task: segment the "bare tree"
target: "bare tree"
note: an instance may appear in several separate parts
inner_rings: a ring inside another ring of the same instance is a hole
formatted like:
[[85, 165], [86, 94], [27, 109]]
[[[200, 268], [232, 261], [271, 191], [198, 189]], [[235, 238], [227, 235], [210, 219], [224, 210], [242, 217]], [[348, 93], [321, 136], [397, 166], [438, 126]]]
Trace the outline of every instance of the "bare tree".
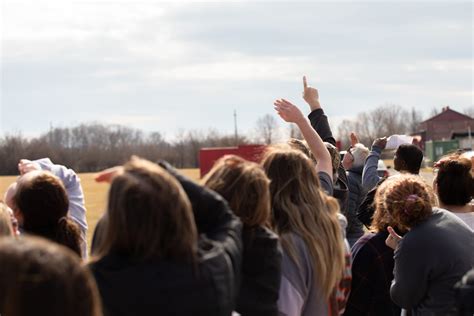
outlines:
[[[375, 138], [397, 134], [404, 134], [408, 132], [410, 127], [410, 113], [399, 105], [387, 104], [386, 105], [380, 106], [369, 112], [359, 113], [355, 120], [343, 120], [338, 128], [338, 138], [339, 136], [343, 148], [349, 145], [349, 136], [351, 132], [355, 132], [358, 135], [360, 142], [366, 145], [370, 145]], [[419, 114], [415, 114], [416, 118]]]
[[301, 132], [297, 126], [296, 124], [292, 123], [290, 124], [289, 125], [289, 136], [290, 138], [303, 139], [303, 136]]
[[266, 114], [258, 119], [256, 123], [256, 127], [257, 139], [262, 140], [267, 145], [272, 143], [278, 136], [278, 123], [274, 116], [270, 115], [271, 114]]

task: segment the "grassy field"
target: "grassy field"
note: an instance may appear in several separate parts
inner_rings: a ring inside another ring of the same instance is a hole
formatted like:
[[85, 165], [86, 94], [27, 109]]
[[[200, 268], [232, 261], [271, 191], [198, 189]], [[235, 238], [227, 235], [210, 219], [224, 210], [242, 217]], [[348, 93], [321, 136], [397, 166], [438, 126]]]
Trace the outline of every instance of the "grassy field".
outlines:
[[[87, 218], [89, 227], [88, 234], [89, 246], [96, 223], [103, 213], [106, 207], [108, 188], [108, 184], [98, 183], [94, 182], [94, 173], [84, 173], [79, 175], [81, 179], [82, 185], [84, 192], [87, 211]], [[3, 197], [4, 192], [10, 184], [16, 180], [16, 176], [0, 176], [0, 197]], [[195, 180], [199, 180], [199, 169], [182, 169], [181, 171], [190, 178]]]

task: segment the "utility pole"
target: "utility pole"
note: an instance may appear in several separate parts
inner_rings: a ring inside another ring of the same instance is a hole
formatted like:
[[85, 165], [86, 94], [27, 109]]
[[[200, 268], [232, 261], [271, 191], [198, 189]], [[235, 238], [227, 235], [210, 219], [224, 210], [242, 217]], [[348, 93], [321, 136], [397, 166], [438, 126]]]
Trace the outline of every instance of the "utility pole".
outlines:
[[234, 111], [234, 130], [235, 142], [237, 146], [238, 144], [238, 137], [237, 120], [237, 114], [235, 108]]

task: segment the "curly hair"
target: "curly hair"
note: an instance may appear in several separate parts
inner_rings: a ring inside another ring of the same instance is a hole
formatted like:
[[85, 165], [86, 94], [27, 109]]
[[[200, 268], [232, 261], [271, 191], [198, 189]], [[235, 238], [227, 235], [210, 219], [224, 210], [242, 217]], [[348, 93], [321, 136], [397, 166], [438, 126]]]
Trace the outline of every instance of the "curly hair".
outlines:
[[370, 229], [371, 231], [378, 232], [386, 231], [387, 227], [390, 226], [396, 229], [397, 232], [402, 233], [406, 233], [406, 228], [400, 227], [400, 224], [390, 215], [385, 207], [385, 194], [390, 183], [392, 181], [397, 178], [392, 177], [384, 180], [378, 187], [376, 191], [373, 203], [375, 210], [371, 224]]
[[435, 203], [435, 197], [432, 190], [428, 184], [423, 181], [420, 177], [412, 175], [402, 175], [388, 182], [384, 195], [385, 199], [383, 206], [395, 222], [399, 223], [399, 227], [403, 229], [409, 229], [426, 220], [432, 213], [432, 207]]
[[466, 158], [461, 158], [459, 154], [454, 154], [443, 157], [435, 165], [435, 170], [437, 170], [437, 175], [435, 179], [436, 189], [439, 200], [446, 205], [452, 205], [463, 206], [471, 201], [474, 191], [474, 180], [471, 172], [472, 164], [470, 160]]

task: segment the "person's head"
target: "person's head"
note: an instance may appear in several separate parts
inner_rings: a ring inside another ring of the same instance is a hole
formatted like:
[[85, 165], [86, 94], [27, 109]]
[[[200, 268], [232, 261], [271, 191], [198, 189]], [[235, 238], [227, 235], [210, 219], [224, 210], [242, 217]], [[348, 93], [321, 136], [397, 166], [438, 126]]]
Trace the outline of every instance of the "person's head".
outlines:
[[353, 146], [352, 146], [347, 150], [345, 155], [344, 155], [342, 163], [345, 169], [348, 170], [353, 168], [357, 168], [363, 166], [367, 157], [369, 153], [369, 149], [361, 143], [358, 143]]
[[330, 154], [332, 163], [333, 180], [336, 182], [338, 177], [338, 172], [341, 161], [340, 155], [338, 150], [335, 146], [330, 143], [326, 142], [324, 142], [324, 143]]
[[270, 204], [269, 181], [261, 166], [255, 163], [247, 161], [237, 156], [229, 155], [221, 158], [216, 162], [210, 172], [204, 177], [202, 181], [204, 185], [215, 191], [227, 200], [231, 208], [247, 227], [268, 225], [270, 217]]
[[397, 178], [397, 177], [386, 178], [377, 188], [374, 198], [374, 204], [375, 208], [370, 229], [376, 232], [380, 232], [387, 231], [388, 226], [392, 227], [399, 233], [406, 233], [406, 228], [400, 227], [399, 223], [395, 221], [393, 217], [389, 215], [388, 211], [385, 207], [385, 194], [388, 187], [391, 181]]
[[442, 158], [435, 164], [436, 176], [434, 180], [434, 187], [440, 202], [446, 206], [462, 206], [468, 204], [472, 199], [474, 191], [474, 180], [471, 172], [472, 164], [469, 159], [460, 157], [458, 154], [453, 154]]
[[11, 210], [4, 202], [0, 200], [0, 236], [13, 236], [14, 234], [14, 228], [12, 224], [13, 215]]
[[384, 207], [395, 222], [399, 224], [398, 226], [402, 228], [409, 229], [426, 220], [432, 213], [432, 207], [436, 201], [432, 190], [429, 185], [424, 182], [420, 177], [412, 175], [403, 175], [390, 180], [387, 184], [384, 196]]
[[101, 315], [100, 301], [97, 288], [92, 276], [86, 267], [82, 266], [78, 257], [70, 250], [62, 246], [37, 237], [23, 237], [21, 238], [1, 238], [0, 243], [0, 315], [6, 315], [25, 316], [29, 315], [70, 316], [97, 316]]
[[64, 186], [59, 178], [46, 171], [33, 171], [23, 175], [18, 181], [15, 194], [13, 197], [13, 204], [15, 216], [18, 220], [20, 225], [25, 232], [42, 236], [66, 246], [81, 256], [81, 242], [80, 231], [77, 225], [72, 220], [68, 218], [69, 200]]
[[402, 172], [407, 172], [413, 174], [419, 174], [419, 170], [420, 170], [423, 159], [423, 153], [420, 148], [415, 145], [411, 144], [401, 144], [397, 149], [394, 158], [394, 170]]
[[471, 173], [474, 178], [474, 151], [469, 151], [461, 154], [461, 158], [465, 158], [470, 160], [471, 162]]
[[289, 147], [295, 150], [299, 151], [303, 153], [309, 158], [313, 161], [314, 164], [318, 164], [316, 159], [312, 153], [306, 141], [294, 138], [290, 138], [287, 143]]
[[318, 282], [321, 286], [324, 295], [328, 296], [342, 275], [344, 264], [344, 247], [342, 234], [337, 217], [339, 206], [336, 200], [320, 190], [320, 185], [314, 165], [303, 153], [291, 149], [273, 148], [268, 151], [262, 163], [265, 171], [270, 180], [270, 191], [272, 211], [272, 219], [276, 230], [280, 235], [283, 247], [294, 261], [298, 263], [295, 246], [290, 233], [300, 236], [305, 242], [308, 247], [311, 258], [314, 263], [319, 277]]
[[190, 202], [182, 187], [174, 177], [160, 166], [146, 160], [135, 157], [124, 165], [124, 172], [113, 179], [109, 192], [107, 210], [105, 218], [104, 238], [98, 249], [99, 257], [112, 253], [123, 255], [135, 261], [152, 261], [164, 259], [172, 261], [189, 263], [194, 262], [197, 250], [197, 231]]

